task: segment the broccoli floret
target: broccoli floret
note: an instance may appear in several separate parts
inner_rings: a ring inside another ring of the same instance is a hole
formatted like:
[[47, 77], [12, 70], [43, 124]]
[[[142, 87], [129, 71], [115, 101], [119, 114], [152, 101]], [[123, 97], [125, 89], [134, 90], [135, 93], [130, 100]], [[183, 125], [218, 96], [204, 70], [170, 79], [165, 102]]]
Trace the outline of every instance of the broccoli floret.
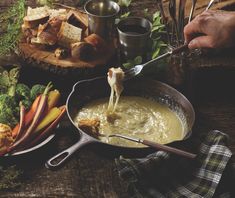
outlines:
[[4, 108], [7, 107], [11, 109], [14, 109], [17, 105], [16, 101], [15, 101], [14, 97], [10, 96], [6, 94], [2, 94], [1, 96], [0, 94], [0, 111], [3, 111]]
[[4, 108], [0, 111], [0, 123], [5, 124], [11, 127], [14, 127], [18, 122], [14, 115], [14, 113], [12, 109], [6, 107]]
[[4, 95], [0, 95], [0, 123], [6, 124], [10, 126], [14, 126], [18, 122], [16, 118], [19, 113], [19, 108], [17, 111], [17, 106], [18, 106], [16, 102], [13, 97], [6, 94], [2, 94]]
[[30, 93], [30, 97], [32, 101], [34, 101], [38, 95], [42, 94], [44, 91], [46, 87], [46, 86], [38, 84], [37, 84], [33, 86]]
[[0, 95], [7, 93], [7, 88], [3, 86], [0, 85]]
[[26, 100], [21, 100], [22, 105], [24, 106], [26, 110], [29, 110], [32, 104], [31, 100], [24, 99]]
[[27, 99], [27, 101], [30, 97], [30, 89], [27, 85], [19, 83], [19, 84], [16, 85], [16, 93], [15, 91], [16, 95], [15, 93], [16, 98], [18, 101]]

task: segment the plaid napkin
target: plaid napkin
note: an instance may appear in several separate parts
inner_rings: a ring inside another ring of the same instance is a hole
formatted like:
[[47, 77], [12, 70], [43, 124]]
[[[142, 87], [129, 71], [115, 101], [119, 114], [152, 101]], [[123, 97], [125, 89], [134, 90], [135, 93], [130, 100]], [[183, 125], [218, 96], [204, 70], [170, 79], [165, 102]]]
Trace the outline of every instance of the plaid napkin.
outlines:
[[[135, 198], [146, 198], [150, 197], [157, 198], [177, 198], [181, 197], [200, 198], [209, 198], [213, 197], [220, 181], [223, 173], [228, 162], [232, 155], [232, 154], [226, 145], [228, 137], [223, 133], [216, 130], [209, 132], [199, 148], [196, 159], [191, 160], [161, 151], [152, 154], [142, 159], [126, 159], [122, 157], [115, 160], [116, 162], [119, 174], [123, 182], [127, 182], [130, 197]], [[228, 193], [220, 197], [231, 197]]]

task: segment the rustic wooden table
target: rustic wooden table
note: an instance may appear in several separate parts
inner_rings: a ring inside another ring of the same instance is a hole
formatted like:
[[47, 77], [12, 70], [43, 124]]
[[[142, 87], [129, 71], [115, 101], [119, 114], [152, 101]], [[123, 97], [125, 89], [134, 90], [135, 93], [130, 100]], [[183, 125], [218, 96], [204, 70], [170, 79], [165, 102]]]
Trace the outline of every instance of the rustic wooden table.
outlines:
[[[72, 159], [62, 168], [56, 171], [51, 171], [45, 168], [44, 164], [46, 160], [58, 152], [69, 146], [79, 138], [74, 130], [66, 120], [58, 131], [58, 134], [52, 142], [41, 149], [29, 155], [6, 159], [0, 162], [7, 164], [15, 164], [24, 170], [21, 187], [16, 192], [0, 192], [0, 197], [72, 197], [97, 198], [101, 197], [114, 198], [119, 197], [123, 198], [128, 197], [126, 184], [119, 180], [118, 174], [115, 167], [114, 159], [118, 157], [119, 153], [108, 153], [101, 147], [90, 145], [82, 149], [74, 155]], [[191, 99], [196, 111], [196, 120], [193, 131], [193, 135], [186, 146], [191, 145], [188, 149], [196, 149], [200, 143], [200, 138], [211, 129], [217, 129], [227, 133], [230, 137], [230, 147], [233, 153], [235, 153], [235, 93], [234, 89], [235, 79], [235, 64], [229, 61], [228, 67], [205, 67], [198, 69], [193, 69], [190, 74], [190, 78], [188, 78], [180, 88], [183, 93]], [[151, 8], [151, 10], [155, 10], [155, 3], [152, 0], [134, 1], [132, 10], [140, 15], [140, 8], [147, 7]], [[235, 179], [232, 170], [227, 170], [222, 182], [218, 191], [223, 191], [223, 188], [233, 184]], [[1, 1], [2, 5], [6, 5], [11, 1]], [[27, 73], [21, 77], [27, 79]], [[30, 0], [28, 3], [32, 3]]]

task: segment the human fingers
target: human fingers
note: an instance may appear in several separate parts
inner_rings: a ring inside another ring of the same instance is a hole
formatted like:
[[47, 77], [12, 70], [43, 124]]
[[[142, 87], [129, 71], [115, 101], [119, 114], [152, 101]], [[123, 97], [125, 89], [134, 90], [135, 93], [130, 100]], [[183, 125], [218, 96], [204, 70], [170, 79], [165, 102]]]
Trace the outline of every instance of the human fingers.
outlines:
[[192, 22], [186, 25], [184, 29], [184, 35], [186, 43], [189, 43], [191, 40], [199, 35], [203, 35], [206, 34], [207, 31], [208, 19], [212, 14], [211, 12], [207, 11], [208, 12], [204, 12], [196, 17], [195, 18]]
[[212, 38], [213, 37], [207, 36], [201, 36], [197, 37], [191, 40], [188, 45], [189, 49], [205, 48], [214, 48], [215, 46], [215, 44]]
[[184, 29], [184, 34], [185, 42], [188, 43], [195, 37], [195, 35], [201, 32], [201, 28], [199, 23], [198, 23], [197, 19], [194, 19], [191, 23], [187, 24]]

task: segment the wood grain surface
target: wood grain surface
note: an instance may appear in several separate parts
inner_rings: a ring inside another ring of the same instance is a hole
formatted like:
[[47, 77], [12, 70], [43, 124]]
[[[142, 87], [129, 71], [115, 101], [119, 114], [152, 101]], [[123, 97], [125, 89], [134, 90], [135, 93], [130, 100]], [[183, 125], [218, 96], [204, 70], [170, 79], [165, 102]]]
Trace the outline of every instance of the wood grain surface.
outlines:
[[107, 64], [107, 63], [111, 58], [113, 55], [115, 51], [114, 47], [109, 46], [103, 53], [97, 53], [94, 58], [89, 61], [75, 60], [70, 57], [63, 59], [57, 59], [54, 54], [54, 51], [47, 50], [43, 50], [38, 48], [33, 45], [26, 43], [20, 43], [19, 46], [20, 53], [27, 62], [30, 58], [30, 62], [34, 61], [38, 63], [39, 68], [43, 67], [43, 63], [50, 65], [50, 67], [58, 67], [62, 69], [75, 68], [73, 69], [86, 68], [90, 68], [99, 67]]
[[[16, 164], [24, 170], [22, 181], [22, 186], [14, 192], [0, 192], [0, 197], [9, 198], [14, 198], [18, 197], [23, 198], [42, 197], [49, 198], [60, 197], [97, 198], [128, 198], [127, 185], [119, 179], [115, 166], [114, 160], [120, 153], [111, 153], [107, 150], [96, 145], [90, 145], [82, 149], [74, 155], [72, 159], [61, 169], [57, 171], [53, 171], [47, 170], [44, 166], [45, 161], [50, 157], [77, 141], [78, 137], [76, 132], [66, 120], [65, 120], [54, 141], [42, 149], [29, 155], [13, 159], [3, 159], [0, 163], [9, 164]], [[208, 67], [195, 69], [188, 75], [184, 85], [180, 90], [192, 101], [196, 112], [196, 121], [193, 131], [193, 135], [188, 144], [185, 145], [188, 150], [192, 151], [196, 151], [203, 137], [209, 130], [214, 129], [220, 130], [226, 133], [230, 136], [230, 147], [233, 153], [235, 153], [235, 93], [234, 89], [235, 79], [235, 75], [234, 62], [226, 57], [217, 58], [221, 61], [227, 60], [227, 67], [219, 68], [219, 63], [212, 58], [211, 61], [215, 61], [218, 67]], [[132, 12], [137, 15], [142, 15], [143, 8], [149, 8], [150, 12], [154, 12], [156, 9], [155, 0], [143, 0], [145, 1], [134, 0], [131, 8]], [[41, 74], [31, 71], [24, 75], [24, 79], [27, 83], [31, 83]], [[222, 192], [224, 187], [235, 183], [235, 178], [229, 180], [225, 178], [221, 184], [222, 187], [217, 190]], [[208, 1], [200, 0], [196, 12], [200, 13], [205, 7]], [[229, 0], [225, 0], [214, 7], [223, 7], [234, 2]], [[0, 6], [8, 6], [14, 0], [0, 0]], [[71, 5], [75, 5], [76, 1], [66, 0], [61, 2]], [[72, 87], [67, 87], [61, 78], [61, 85], [70, 90]], [[47, 80], [47, 74], [43, 74], [40, 80]], [[34, 1], [28, 0], [27, 5], [33, 5]], [[200, 65], [198, 61], [194, 65]], [[228, 175], [233, 175], [230, 171]]]

